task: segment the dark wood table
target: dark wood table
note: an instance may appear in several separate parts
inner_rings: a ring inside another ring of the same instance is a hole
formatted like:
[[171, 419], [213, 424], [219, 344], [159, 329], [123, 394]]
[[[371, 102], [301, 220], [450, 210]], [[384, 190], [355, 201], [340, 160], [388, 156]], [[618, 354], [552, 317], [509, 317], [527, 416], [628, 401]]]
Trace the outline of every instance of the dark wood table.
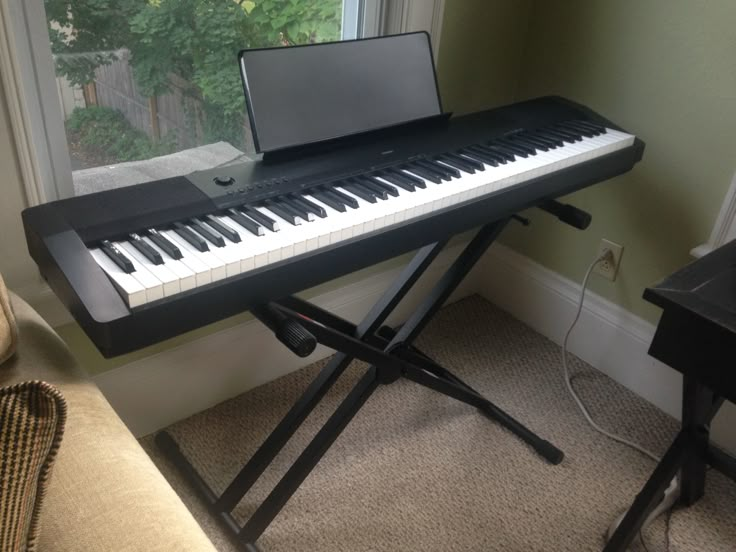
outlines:
[[664, 309], [648, 353], [683, 374], [682, 426], [678, 434], [605, 547], [603, 552], [624, 551], [635, 537], [649, 514], [660, 501], [671, 481], [680, 471], [681, 503], [690, 506], [704, 495], [707, 464], [736, 481], [736, 460], [709, 442], [710, 423], [724, 401], [736, 402], [736, 239], [674, 273], [656, 286], [645, 290], [644, 299]]

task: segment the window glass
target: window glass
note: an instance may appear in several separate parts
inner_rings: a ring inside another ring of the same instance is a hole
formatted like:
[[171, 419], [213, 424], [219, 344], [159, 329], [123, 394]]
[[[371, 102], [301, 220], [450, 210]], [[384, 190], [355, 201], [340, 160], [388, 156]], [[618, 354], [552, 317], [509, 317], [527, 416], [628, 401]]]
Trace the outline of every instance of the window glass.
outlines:
[[[343, 37], [343, 9], [357, 12], [357, 1], [339, 0], [45, 0], [46, 14], [73, 173], [75, 193], [83, 193], [165, 177], [243, 160], [253, 151], [236, 53], [243, 48], [299, 44], [337, 40]], [[284, 84], [288, 85], [289, 75], [284, 75]]]

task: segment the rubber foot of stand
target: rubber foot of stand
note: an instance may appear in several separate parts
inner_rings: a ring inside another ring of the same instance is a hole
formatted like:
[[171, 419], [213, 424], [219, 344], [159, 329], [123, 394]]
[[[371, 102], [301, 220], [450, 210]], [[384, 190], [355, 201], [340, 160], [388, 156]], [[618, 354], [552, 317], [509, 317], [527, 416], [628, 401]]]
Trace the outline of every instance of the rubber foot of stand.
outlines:
[[543, 441], [536, 447], [536, 451], [545, 459], [550, 463], [554, 465], [558, 465], [563, 461], [564, 457], [564, 452], [556, 447], [551, 443], [547, 441]]

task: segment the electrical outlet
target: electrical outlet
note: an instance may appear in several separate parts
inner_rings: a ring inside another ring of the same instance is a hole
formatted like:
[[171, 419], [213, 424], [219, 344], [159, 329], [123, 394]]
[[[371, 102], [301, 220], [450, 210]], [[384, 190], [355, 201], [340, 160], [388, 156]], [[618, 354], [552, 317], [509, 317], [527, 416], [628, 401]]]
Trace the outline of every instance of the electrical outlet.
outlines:
[[599, 262], [594, 269], [594, 272], [612, 281], [615, 281], [619, 268], [623, 251], [623, 246], [602, 238], [598, 250], [598, 254], [601, 255], [607, 250], [611, 252], [611, 257], [605, 259]]

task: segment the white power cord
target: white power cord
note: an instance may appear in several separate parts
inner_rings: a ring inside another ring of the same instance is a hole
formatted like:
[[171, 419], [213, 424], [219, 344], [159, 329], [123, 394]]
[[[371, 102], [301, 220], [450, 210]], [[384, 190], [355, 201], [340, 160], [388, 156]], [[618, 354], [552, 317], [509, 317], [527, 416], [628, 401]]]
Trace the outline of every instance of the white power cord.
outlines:
[[590, 275], [597, 264], [605, 259], [611, 254], [607, 249], [589, 265], [584, 277], [580, 296], [575, 317], [564, 338], [562, 346], [562, 363], [565, 383], [570, 394], [578, 406], [583, 415], [588, 422], [596, 431], [613, 440], [628, 446], [642, 453], [656, 462], [659, 462], [660, 458], [655, 454], [643, 447], [633, 442], [612, 433], [602, 428], [593, 420], [584, 404], [573, 388], [567, 362], [567, 344], [570, 334], [577, 323], [581, 313], [588, 282]]
[[[562, 363], [565, 383], [568, 390], [583, 415], [592, 428], [603, 435], [638, 451], [656, 462], [661, 461], [659, 456], [640, 445], [608, 431], [599, 426], [592, 418], [584, 404], [575, 391], [573, 387], [567, 363], [567, 343], [573, 329], [577, 323], [581, 313], [589, 278], [596, 265], [613, 254], [609, 250], [605, 250], [602, 254], [597, 257], [589, 266], [585, 274], [575, 317], [565, 335], [562, 346]], [[658, 516], [673, 506], [680, 495], [679, 478], [675, 477], [665, 491], [661, 501], [652, 511], [642, 525], [640, 531], [646, 527]], [[623, 511], [610, 525], [607, 535], [609, 540], [628, 511]]]

